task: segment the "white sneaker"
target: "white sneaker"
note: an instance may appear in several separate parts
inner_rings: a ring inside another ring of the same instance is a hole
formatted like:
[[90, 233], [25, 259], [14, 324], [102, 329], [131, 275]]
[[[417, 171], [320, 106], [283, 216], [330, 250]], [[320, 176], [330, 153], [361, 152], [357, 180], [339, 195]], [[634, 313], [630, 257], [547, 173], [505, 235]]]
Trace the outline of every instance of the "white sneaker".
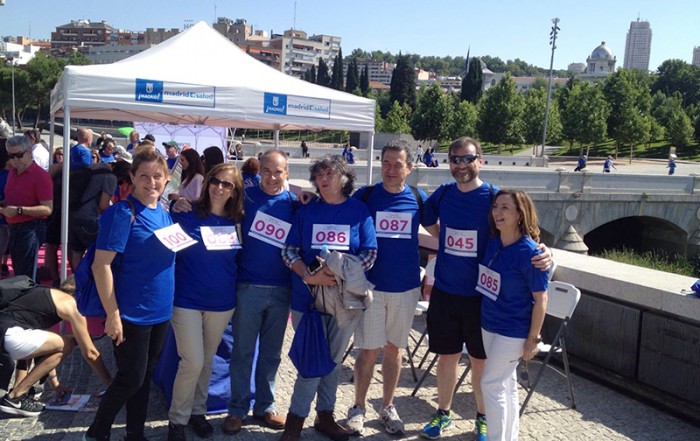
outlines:
[[346, 425], [349, 428], [355, 433], [361, 435], [363, 431], [364, 427], [365, 415], [365, 409], [356, 405], [348, 409], [348, 414], [347, 418]]
[[386, 432], [390, 434], [395, 434], [404, 431], [404, 422], [400, 418], [398, 414], [394, 405], [390, 405], [380, 411], [380, 417], [385, 427]]

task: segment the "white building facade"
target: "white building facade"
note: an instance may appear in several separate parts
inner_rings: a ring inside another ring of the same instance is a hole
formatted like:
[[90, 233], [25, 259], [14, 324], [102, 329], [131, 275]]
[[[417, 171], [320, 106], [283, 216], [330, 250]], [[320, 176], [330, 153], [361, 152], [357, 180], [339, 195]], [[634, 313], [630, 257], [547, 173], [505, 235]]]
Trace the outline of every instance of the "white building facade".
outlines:
[[645, 71], [649, 71], [649, 66], [652, 38], [652, 31], [648, 21], [640, 21], [638, 18], [636, 22], [631, 22], [629, 30], [627, 34], [624, 58], [623, 67], [626, 69], [637, 69]]

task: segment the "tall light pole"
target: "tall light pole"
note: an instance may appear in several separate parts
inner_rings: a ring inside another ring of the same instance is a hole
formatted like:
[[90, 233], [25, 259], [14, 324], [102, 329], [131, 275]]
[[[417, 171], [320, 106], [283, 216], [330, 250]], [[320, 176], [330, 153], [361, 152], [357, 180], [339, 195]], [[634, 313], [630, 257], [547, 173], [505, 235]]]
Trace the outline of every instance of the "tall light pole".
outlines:
[[14, 69], [14, 58], [12, 57], [7, 59], [11, 65], [11, 73], [12, 95], [12, 111], [13, 115], [12, 120], [13, 125], [12, 130], [12, 135], [15, 136], [16, 125], [16, 121], [15, 98], [15, 92]]
[[554, 52], [556, 48], [556, 41], [559, 29], [558, 24], [560, 20], [557, 17], [552, 20], [553, 25], [550, 34], [550, 45], [552, 46], [551, 53], [549, 76], [548, 82], [547, 97], [542, 142], [542, 148], [539, 155], [540, 157], [544, 155], [549, 114], [551, 98], [551, 87], [553, 72], [553, 66]]

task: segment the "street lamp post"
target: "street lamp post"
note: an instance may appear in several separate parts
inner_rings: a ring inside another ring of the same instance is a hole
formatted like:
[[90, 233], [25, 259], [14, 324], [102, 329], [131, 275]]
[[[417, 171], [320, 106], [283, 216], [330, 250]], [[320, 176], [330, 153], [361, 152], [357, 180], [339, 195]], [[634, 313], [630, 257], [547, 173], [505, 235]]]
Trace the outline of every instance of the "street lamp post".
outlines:
[[12, 95], [12, 111], [13, 115], [12, 120], [13, 125], [12, 130], [12, 135], [15, 136], [16, 124], [16, 120], [15, 97], [15, 92], [14, 69], [14, 58], [7, 58], [10, 62], [11, 66], [11, 73]]
[[555, 18], [551, 20], [553, 24], [550, 34], [550, 45], [552, 46], [551, 53], [549, 76], [548, 83], [546, 107], [543, 131], [542, 148], [539, 157], [544, 156], [546, 141], [547, 128], [550, 108], [551, 96], [551, 87], [553, 72], [553, 66], [554, 52], [556, 48], [556, 41], [558, 32], [560, 29], [558, 26], [559, 18]]

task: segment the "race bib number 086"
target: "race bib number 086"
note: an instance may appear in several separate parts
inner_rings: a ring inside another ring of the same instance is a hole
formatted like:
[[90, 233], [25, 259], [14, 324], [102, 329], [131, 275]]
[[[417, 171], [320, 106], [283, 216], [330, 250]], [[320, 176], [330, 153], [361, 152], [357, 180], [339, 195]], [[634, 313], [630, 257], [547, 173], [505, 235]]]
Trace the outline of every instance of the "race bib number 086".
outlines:
[[284, 248], [285, 243], [291, 227], [290, 223], [281, 220], [260, 211], [257, 212], [248, 235], [252, 237], [281, 249]]
[[501, 281], [500, 275], [498, 272], [494, 271], [483, 265], [479, 264], [479, 275], [477, 283], [476, 290], [492, 300], [496, 301], [500, 293]]
[[410, 239], [412, 230], [412, 215], [409, 213], [404, 213], [380, 211], [376, 213], [375, 231], [376, 229], [376, 237], [399, 239]]
[[349, 250], [350, 234], [350, 225], [324, 224], [314, 224], [312, 231], [312, 249], [321, 249], [324, 245], [330, 250]]
[[477, 230], [459, 230], [446, 227], [444, 248], [447, 254], [463, 257], [477, 257]]

